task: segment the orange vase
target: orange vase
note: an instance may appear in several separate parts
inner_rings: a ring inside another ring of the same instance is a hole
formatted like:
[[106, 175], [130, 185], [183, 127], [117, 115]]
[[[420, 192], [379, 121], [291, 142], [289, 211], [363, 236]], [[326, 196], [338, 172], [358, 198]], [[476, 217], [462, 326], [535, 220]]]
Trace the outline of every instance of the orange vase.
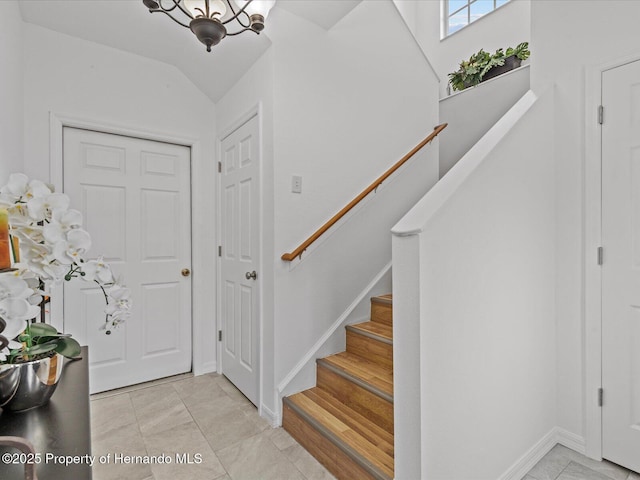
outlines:
[[12, 265], [10, 251], [9, 226], [8, 217], [8, 213], [6, 209], [0, 209], [0, 270], [5, 269], [11, 268]]

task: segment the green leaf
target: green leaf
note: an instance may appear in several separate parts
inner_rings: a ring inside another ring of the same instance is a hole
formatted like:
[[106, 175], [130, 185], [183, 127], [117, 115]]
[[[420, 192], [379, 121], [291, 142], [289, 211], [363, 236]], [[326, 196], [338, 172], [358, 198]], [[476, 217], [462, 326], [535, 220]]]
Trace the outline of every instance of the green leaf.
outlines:
[[56, 352], [68, 358], [73, 359], [79, 357], [81, 353], [81, 349], [80, 345], [77, 341], [70, 337], [64, 337], [57, 340]]
[[72, 336], [68, 334], [57, 334], [55, 335], [49, 335], [37, 337], [34, 337], [33, 340], [35, 344], [43, 344], [52, 341], [57, 342], [60, 338], [66, 338]]
[[58, 335], [58, 331], [52, 326], [48, 324], [42, 323], [35, 323], [30, 326], [30, 332], [32, 337], [41, 336], [54, 336]]
[[24, 355], [33, 356], [42, 354], [53, 351], [57, 348], [57, 342], [49, 342], [49, 343], [34, 345], [32, 347], [26, 348], [21, 352]]
[[452, 86], [454, 90], [462, 90], [468, 87], [479, 84], [484, 76], [491, 68], [504, 65], [506, 57], [516, 55], [519, 59], [524, 60], [529, 57], [528, 42], [523, 42], [515, 48], [510, 47], [505, 51], [501, 48], [497, 49], [493, 55], [481, 49], [467, 60], [461, 61], [458, 71], [449, 74], [449, 82]]

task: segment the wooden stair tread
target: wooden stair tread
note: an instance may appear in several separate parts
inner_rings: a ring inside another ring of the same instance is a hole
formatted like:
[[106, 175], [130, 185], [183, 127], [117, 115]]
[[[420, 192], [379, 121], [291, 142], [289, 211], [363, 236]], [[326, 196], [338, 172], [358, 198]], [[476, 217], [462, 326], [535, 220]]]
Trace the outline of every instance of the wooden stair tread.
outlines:
[[381, 450], [385, 451], [388, 455], [393, 456], [394, 440], [393, 435], [342, 402], [329, 393], [318, 387], [314, 387], [301, 393], [311, 399], [362, 436], [366, 438], [373, 444], [378, 446]]
[[393, 304], [391, 295], [384, 295], [371, 298], [371, 315], [370, 319], [375, 322], [387, 324], [391, 326], [393, 323]]
[[388, 304], [392, 304], [392, 294], [386, 294], [384, 295], [377, 296], [375, 297], [371, 297], [371, 302], [373, 303]]
[[350, 325], [347, 326], [347, 330], [363, 332], [384, 339], [391, 341], [393, 338], [393, 329], [391, 325], [385, 324], [378, 322], [369, 321], [362, 323]]
[[318, 365], [327, 365], [361, 381], [383, 392], [389, 397], [393, 398], [393, 369], [365, 359], [357, 355], [352, 354], [348, 352], [343, 352], [328, 357], [317, 360]]
[[303, 411], [304, 418], [327, 438], [358, 463], [368, 465], [384, 475], [378, 478], [394, 478], [393, 437], [370, 421], [344, 405], [317, 387], [285, 398], [285, 402], [294, 408], [297, 414]]

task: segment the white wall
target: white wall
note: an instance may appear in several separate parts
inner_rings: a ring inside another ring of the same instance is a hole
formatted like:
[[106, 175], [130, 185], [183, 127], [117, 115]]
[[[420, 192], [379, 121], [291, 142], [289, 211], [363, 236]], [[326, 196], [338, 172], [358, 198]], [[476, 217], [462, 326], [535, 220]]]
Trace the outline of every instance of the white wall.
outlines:
[[30, 24], [25, 24], [25, 60], [24, 89], [25, 141], [24, 145], [26, 173], [31, 177], [49, 180], [50, 138], [49, 113], [76, 117], [104, 124], [161, 135], [192, 138], [200, 142], [200, 155], [192, 158], [192, 184], [193, 210], [192, 223], [194, 235], [193, 250], [194, 257], [193, 274], [194, 322], [200, 329], [200, 344], [193, 347], [201, 353], [196, 366], [210, 370], [215, 368], [216, 350], [215, 319], [215, 302], [210, 295], [215, 289], [215, 262], [213, 241], [215, 237], [214, 212], [214, 192], [210, 187], [215, 178], [215, 109], [209, 99], [197, 89], [175, 67], [58, 33]]
[[0, 5], [0, 162], [0, 185], [4, 185], [8, 178], [9, 174], [23, 170], [23, 99], [24, 95], [23, 80], [23, 61], [24, 54], [22, 28], [22, 22], [17, 1], [2, 1]]
[[[440, 1], [400, 0], [398, 3], [404, 2], [415, 3], [415, 11], [418, 19], [416, 23], [416, 37], [435, 68], [441, 80], [440, 87], [440, 93], [441, 97], [447, 96], [448, 74], [457, 70], [460, 62], [467, 59], [481, 48], [492, 53], [498, 48], [514, 47], [521, 42], [530, 40], [530, 16], [531, 0], [513, 0], [455, 33], [441, 40], [440, 35]], [[538, 54], [532, 49], [532, 56]]]
[[[263, 413], [277, 421], [281, 404], [276, 388], [321, 337], [390, 260], [390, 226], [437, 180], [437, 141], [422, 152], [399, 176], [382, 186], [377, 195], [365, 201], [367, 205], [304, 254], [302, 262], [283, 263], [279, 257], [296, 246], [427, 135], [437, 123], [437, 90], [435, 77], [390, 0], [363, 2], [328, 31], [283, 9], [274, 9], [269, 18], [271, 48], [216, 106], [218, 128], [220, 133], [258, 103], [262, 105], [263, 147], [263, 272], [261, 285], [263, 302]], [[291, 175], [303, 176], [303, 194], [291, 194]], [[391, 41], [379, 44], [373, 26], [389, 28]], [[313, 385], [314, 372], [306, 369], [298, 385]]]
[[[407, 354], [395, 359], [396, 401], [406, 407], [396, 417], [396, 455], [396, 478], [478, 479], [495, 479], [520, 468], [518, 479], [527, 471], [517, 462], [554, 430], [556, 405], [555, 296], [553, 279], [555, 267], [554, 170], [551, 142], [539, 142], [540, 138], [553, 138], [552, 97], [549, 93], [534, 103], [535, 96], [529, 92], [394, 228], [394, 348]], [[416, 364], [416, 353], [420, 358], [420, 376], [409, 383], [406, 373]], [[416, 399], [420, 398], [420, 412], [412, 414]], [[421, 435], [409, 428], [421, 421]]]
[[[429, 133], [437, 123], [437, 91], [435, 78], [391, 1], [364, 1], [328, 31], [280, 10], [271, 16], [274, 63], [275, 95], [274, 201], [275, 223], [275, 379], [280, 382], [390, 259], [390, 227], [435, 181], [437, 174], [437, 142], [428, 147], [396, 181], [387, 183], [373, 200], [348, 222], [324, 237], [314, 249], [304, 254], [302, 262], [290, 264], [279, 260], [281, 254], [291, 251]], [[303, 176], [303, 194], [291, 194], [291, 178], [294, 174]], [[386, 32], [385, 42], [378, 41], [381, 28]]]
[[443, 135], [440, 141], [440, 177], [444, 176], [457, 162], [529, 89], [530, 83], [529, 66], [524, 66], [512, 71], [444, 98], [440, 100], [440, 121], [449, 123], [449, 135]]
[[585, 121], [596, 118], [597, 101], [590, 100], [585, 105], [585, 72], [592, 66], [633, 55], [640, 57], [640, 32], [635, 21], [640, 17], [640, 3], [620, 0], [567, 1], [559, 0], [552, 2], [532, 2], [532, 50], [536, 56], [532, 66], [532, 89], [539, 91], [555, 85], [555, 153], [557, 190], [557, 250], [558, 266], [556, 278], [557, 297], [558, 405], [558, 424], [581, 438], [586, 435], [586, 398], [594, 399], [594, 392], [585, 392], [584, 347], [585, 328], [584, 319], [584, 259], [588, 253], [584, 251], [585, 207], [584, 201], [585, 149]]

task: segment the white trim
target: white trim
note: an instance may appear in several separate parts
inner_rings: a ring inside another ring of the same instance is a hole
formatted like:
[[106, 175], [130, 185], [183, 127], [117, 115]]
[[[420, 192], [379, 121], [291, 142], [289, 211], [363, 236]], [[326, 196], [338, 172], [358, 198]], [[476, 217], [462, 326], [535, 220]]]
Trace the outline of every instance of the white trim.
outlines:
[[584, 439], [563, 429], [558, 427], [554, 427], [499, 477], [498, 480], [520, 480], [557, 444], [563, 445], [580, 453], [584, 453]]
[[329, 328], [310, 349], [307, 353], [292, 369], [277, 386], [277, 392], [281, 395], [289, 384], [311, 360], [312, 362], [320, 349], [329, 339], [343, 324], [359, 304], [391, 269], [392, 264], [390, 261], [358, 295], [354, 300]]
[[203, 374], [213, 373], [217, 373], [218, 371], [217, 365], [217, 361], [210, 361], [208, 362], [202, 362], [196, 372], [195, 367], [193, 372], [194, 376], [205, 375]]
[[261, 405], [261, 411], [260, 416], [267, 420], [271, 426], [275, 428], [281, 425], [281, 420], [280, 415], [275, 413], [268, 408], [264, 405]]
[[427, 193], [392, 229], [392, 234], [396, 236], [408, 236], [420, 234], [428, 222], [443, 206], [456, 191], [461, 188], [474, 171], [485, 161], [489, 154], [504, 138], [508, 133], [525, 115], [538, 99], [534, 91], [530, 90], [522, 96], [520, 100], [507, 111], [449, 171], [446, 175], [431, 188]]
[[584, 437], [580, 436], [569, 431], [559, 427], [555, 427], [557, 436], [557, 443], [577, 452], [585, 456], [585, 441]]
[[508, 469], [497, 480], [520, 480], [558, 443], [557, 427], [554, 427], [523, 455]]
[[[497, 11], [503, 7], [512, 3], [512, 0], [507, 0], [504, 4], [497, 6], [490, 11], [474, 20], [470, 20], [467, 24], [463, 26], [459, 29], [454, 32], [449, 33], [449, 27], [448, 23], [449, 17], [448, 0], [441, 0], [441, 13], [445, 7], [446, 9], [446, 14], [441, 14], [441, 35], [440, 40], [441, 42], [463, 30], [472, 25], [478, 21], [488, 16]], [[465, 8], [465, 7], [461, 7], [458, 10]], [[466, 6], [470, 9], [470, 5]]]
[[[132, 125], [116, 124], [58, 113], [50, 112], [50, 146], [49, 173], [50, 181], [58, 191], [62, 191], [63, 179], [63, 128], [68, 127], [88, 130], [186, 146], [191, 149], [191, 176], [192, 248], [192, 264], [204, 265], [204, 252], [209, 248], [198, 226], [203, 223], [197, 220], [206, 218], [206, 211], [193, 201], [193, 194], [197, 183], [193, 180], [203, 177], [200, 171], [203, 161], [200, 140], [194, 137], [179, 136], [169, 133], [150, 130], [142, 130]], [[210, 348], [210, 341], [200, 332], [209, 315], [208, 298], [198, 293], [196, 278], [199, 274], [196, 268], [193, 273], [192, 288], [192, 370], [195, 376], [216, 370], [216, 362], [203, 362], [203, 352]], [[63, 288], [57, 287], [51, 301], [52, 324], [57, 327], [61, 327], [63, 308]]]
[[[521, 72], [525, 69], [530, 69], [530, 64], [528, 60], [525, 60], [526, 64], [523, 62], [520, 67], [515, 68], [509, 71], [484, 81], [476, 85], [468, 87], [460, 91], [457, 91], [439, 99], [439, 104], [447, 100], [472, 91], [476, 89], [480, 89], [484, 86], [500, 79], [503, 79], [507, 77], [512, 74], [516, 74]], [[528, 83], [530, 84], [530, 80]]]
[[223, 140], [241, 127], [255, 116], [260, 116], [261, 112], [261, 102], [260, 102], [242, 115], [235, 121], [231, 123], [231, 125], [222, 130], [218, 137], [219, 141], [222, 142]]
[[[228, 126], [220, 131], [216, 140], [217, 161], [222, 162], [221, 148], [223, 140], [256, 116], [257, 117], [258, 127], [259, 177], [258, 190], [259, 204], [263, 206], [264, 190], [264, 157], [263, 134], [263, 111], [262, 102], [260, 101]], [[266, 419], [274, 426], [278, 416], [265, 406], [263, 397], [264, 365], [264, 298], [263, 294], [264, 288], [264, 275], [259, 274], [257, 280], [259, 292], [258, 305], [259, 336], [260, 338], [258, 355], [260, 360], [258, 379], [258, 414]], [[222, 330], [221, 291], [222, 278], [221, 257], [216, 253], [217, 279], [216, 300], [216, 336], [218, 331]], [[221, 182], [221, 175], [218, 171], [216, 185], [217, 220], [217, 239], [216, 248], [222, 244], [223, 233], [221, 222], [222, 215]], [[259, 264], [258, 272], [265, 272], [264, 229], [264, 211], [259, 209]], [[217, 342], [217, 372], [223, 375], [222, 366], [222, 355], [221, 342]]]
[[597, 404], [597, 390], [601, 387], [602, 373], [602, 318], [601, 314], [602, 296], [602, 285], [601, 268], [596, 261], [596, 250], [602, 243], [602, 196], [601, 151], [602, 147], [601, 128], [597, 120], [597, 108], [602, 102], [602, 72], [633, 62], [640, 60], [640, 53], [623, 57], [601, 64], [587, 67], [585, 74], [585, 121], [584, 210], [584, 256], [583, 260], [584, 276], [583, 292], [584, 324], [584, 394], [583, 398], [585, 443], [584, 455], [597, 460], [602, 460], [602, 410]]

